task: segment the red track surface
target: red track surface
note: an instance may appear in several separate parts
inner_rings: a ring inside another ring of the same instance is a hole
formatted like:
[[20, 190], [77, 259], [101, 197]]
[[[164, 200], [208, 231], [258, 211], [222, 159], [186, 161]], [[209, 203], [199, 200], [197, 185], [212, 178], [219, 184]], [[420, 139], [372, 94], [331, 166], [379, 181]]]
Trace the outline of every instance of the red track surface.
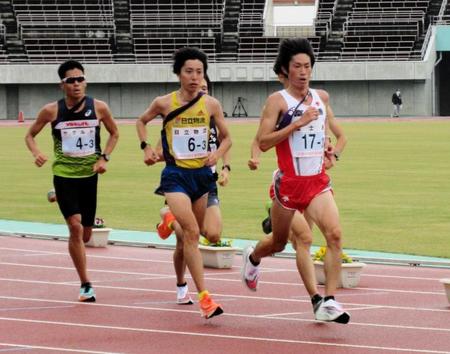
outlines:
[[[230, 270], [205, 269], [206, 283], [215, 300], [223, 305], [225, 314], [207, 321], [199, 317], [198, 304], [183, 306], [175, 305], [175, 279], [169, 250], [113, 246], [101, 249], [88, 249], [88, 265], [98, 300], [95, 304], [77, 303], [79, 283], [68, 254], [66, 242], [0, 236], [0, 353], [28, 353], [74, 352], [79, 353], [271, 353], [387, 353], [391, 352], [422, 353], [450, 353], [450, 308], [439, 279], [449, 277], [449, 270], [439, 269], [368, 265], [365, 270], [358, 288], [340, 290], [336, 297], [351, 312], [352, 318], [349, 325], [314, 322], [310, 301], [297, 273], [294, 259], [268, 258], [263, 260], [261, 285], [257, 293], [251, 293], [244, 289], [239, 276], [240, 258], [235, 259], [235, 267]], [[195, 290], [192, 281], [188, 279], [191, 291]]]

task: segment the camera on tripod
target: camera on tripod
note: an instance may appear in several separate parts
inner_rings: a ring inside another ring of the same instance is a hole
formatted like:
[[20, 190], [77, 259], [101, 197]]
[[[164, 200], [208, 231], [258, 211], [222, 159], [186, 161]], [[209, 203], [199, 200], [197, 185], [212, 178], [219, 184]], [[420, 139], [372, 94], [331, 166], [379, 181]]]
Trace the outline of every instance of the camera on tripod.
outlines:
[[232, 114], [232, 117], [248, 117], [248, 114], [243, 104], [243, 101], [247, 99], [244, 98], [239, 96], [237, 100], [236, 106], [235, 104]]

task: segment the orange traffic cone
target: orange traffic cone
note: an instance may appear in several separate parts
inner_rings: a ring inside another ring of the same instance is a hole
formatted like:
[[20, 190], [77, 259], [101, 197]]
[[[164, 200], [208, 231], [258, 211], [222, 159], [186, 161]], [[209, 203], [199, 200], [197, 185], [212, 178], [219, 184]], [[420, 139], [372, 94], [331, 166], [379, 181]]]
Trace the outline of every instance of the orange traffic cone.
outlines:
[[24, 113], [21, 111], [19, 111], [18, 117], [18, 121], [19, 123], [23, 123], [24, 121]]

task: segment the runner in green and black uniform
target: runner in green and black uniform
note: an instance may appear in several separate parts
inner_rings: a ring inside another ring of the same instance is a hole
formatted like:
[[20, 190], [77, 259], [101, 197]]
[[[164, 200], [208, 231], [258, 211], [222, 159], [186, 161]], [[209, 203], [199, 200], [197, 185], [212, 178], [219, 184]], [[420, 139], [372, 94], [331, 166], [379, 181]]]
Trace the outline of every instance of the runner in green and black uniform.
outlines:
[[[46, 104], [40, 111], [36, 120], [31, 126], [25, 138], [27, 146], [35, 158], [35, 164], [39, 167], [43, 166], [49, 158], [38, 149], [35, 138], [47, 124], [51, 122], [55, 159], [53, 165], [54, 185], [58, 204], [69, 228], [69, 252], [81, 281], [79, 301], [95, 301], [95, 294], [87, 275], [86, 259], [84, 243], [90, 239], [96, 211], [98, 174], [106, 172], [109, 157], [118, 140], [118, 130], [107, 103], [85, 96], [87, 85], [83, 67], [79, 62], [71, 60], [61, 64], [58, 70], [58, 74], [61, 80], [60, 86], [65, 95], [64, 99]], [[102, 154], [100, 143], [100, 122], [102, 122], [109, 133], [109, 137]]]

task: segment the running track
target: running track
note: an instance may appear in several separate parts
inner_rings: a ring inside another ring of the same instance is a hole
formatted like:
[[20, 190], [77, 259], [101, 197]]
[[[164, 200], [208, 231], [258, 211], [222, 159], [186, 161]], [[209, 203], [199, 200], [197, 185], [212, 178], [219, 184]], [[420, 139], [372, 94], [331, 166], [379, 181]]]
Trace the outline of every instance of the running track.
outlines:
[[[88, 262], [98, 299], [93, 305], [76, 302], [79, 284], [67, 252], [67, 242], [6, 236], [0, 236], [0, 353], [184, 353], [332, 353], [450, 353], [450, 307], [438, 279], [448, 277], [448, 269], [367, 265], [358, 288], [338, 291], [338, 298], [353, 315], [349, 325], [320, 323], [313, 320], [311, 308], [305, 289], [300, 283], [293, 259], [279, 258], [266, 258], [262, 265], [262, 280], [258, 292], [252, 293], [244, 289], [239, 277], [240, 257], [235, 258], [235, 268], [225, 270], [205, 269], [207, 286], [224, 308], [225, 314], [207, 321], [200, 317], [197, 305], [183, 306], [174, 304], [175, 284], [170, 250], [119, 246], [88, 249]], [[191, 292], [193, 288], [192, 280], [188, 278]]]

